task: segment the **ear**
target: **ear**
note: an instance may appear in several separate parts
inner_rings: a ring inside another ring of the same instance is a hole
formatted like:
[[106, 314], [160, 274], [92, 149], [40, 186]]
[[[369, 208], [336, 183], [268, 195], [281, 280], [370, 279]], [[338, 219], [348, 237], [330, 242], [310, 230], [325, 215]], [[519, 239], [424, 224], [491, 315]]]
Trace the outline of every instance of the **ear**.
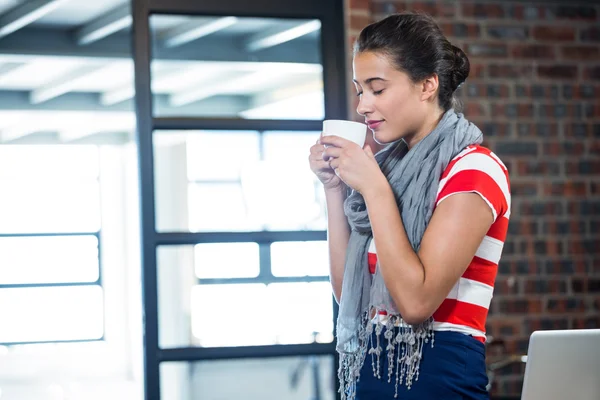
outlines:
[[437, 74], [433, 74], [433, 75], [429, 77], [424, 79], [421, 83], [421, 101], [431, 101], [435, 99], [435, 95], [439, 86], [439, 80]]

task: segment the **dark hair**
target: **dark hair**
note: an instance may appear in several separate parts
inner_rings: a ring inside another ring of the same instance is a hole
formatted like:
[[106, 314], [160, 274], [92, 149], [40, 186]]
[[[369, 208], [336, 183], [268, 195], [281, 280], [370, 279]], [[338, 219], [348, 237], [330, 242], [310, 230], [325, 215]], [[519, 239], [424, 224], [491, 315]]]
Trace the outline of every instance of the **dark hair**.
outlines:
[[406, 73], [413, 82], [418, 82], [434, 74], [438, 74], [439, 84], [438, 100], [440, 107], [446, 111], [451, 108], [458, 107], [458, 103], [454, 96], [454, 92], [466, 79], [470, 70], [470, 63], [465, 53], [459, 48], [451, 44], [446, 38], [432, 17], [419, 13], [402, 13], [391, 15], [377, 22], [370, 24], [362, 30], [354, 46], [354, 54], [371, 51], [383, 53], [392, 59], [397, 69]]

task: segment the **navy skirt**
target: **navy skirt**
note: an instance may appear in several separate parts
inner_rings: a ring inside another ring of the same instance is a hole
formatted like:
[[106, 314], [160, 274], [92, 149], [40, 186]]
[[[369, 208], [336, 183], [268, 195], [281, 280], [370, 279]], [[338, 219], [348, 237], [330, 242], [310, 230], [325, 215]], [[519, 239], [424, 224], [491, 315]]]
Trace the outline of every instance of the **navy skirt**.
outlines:
[[470, 336], [457, 332], [435, 331], [434, 347], [429, 343], [424, 344], [418, 380], [414, 382], [409, 390], [405, 384], [398, 385], [398, 396], [395, 398], [395, 390], [394, 379], [388, 384], [388, 365], [387, 358], [383, 353], [380, 358], [381, 380], [374, 376], [371, 355], [367, 355], [356, 388], [356, 400], [385, 400], [389, 399], [414, 400], [442, 399], [447, 400], [489, 400], [489, 395], [486, 389], [488, 381], [486, 373], [484, 344]]

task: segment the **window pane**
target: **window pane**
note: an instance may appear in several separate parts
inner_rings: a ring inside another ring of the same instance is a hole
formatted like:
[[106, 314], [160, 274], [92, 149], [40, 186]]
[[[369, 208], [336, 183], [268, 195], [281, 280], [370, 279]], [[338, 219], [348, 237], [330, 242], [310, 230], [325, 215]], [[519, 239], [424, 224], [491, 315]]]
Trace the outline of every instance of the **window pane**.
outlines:
[[245, 165], [252, 164], [259, 160], [260, 152], [259, 136], [257, 132], [248, 131], [249, 132], [204, 132], [188, 136], [187, 146], [188, 176], [189, 181], [210, 181], [239, 180], [241, 172]]
[[267, 132], [262, 137], [256, 132], [233, 133], [229, 132], [205, 132], [179, 133], [162, 131], [155, 134], [155, 174], [157, 226], [158, 231], [187, 231], [196, 232], [219, 231], [292, 230], [326, 230], [325, 200], [322, 185], [310, 170], [307, 159], [309, 148], [320, 134], [312, 132]]
[[[330, 283], [292, 283], [264, 285], [259, 284], [237, 285], [208, 285], [196, 286], [192, 293], [192, 320], [193, 334], [201, 347], [210, 347], [281, 344], [321, 342], [331, 342], [333, 329], [332, 297]], [[229, 312], [221, 312], [217, 310], [232, 310]], [[235, 325], [231, 322], [234, 315]]]
[[281, 283], [269, 285], [267, 289], [267, 299], [271, 313], [272, 319], [271, 333], [275, 342], [286, 344], [294, 343], [329, 342], [333, 341], [333, 301], [331, 285], [327, 282], [314, 282], [310, 283]]
[[88, 232], [92, 232], [100, 230], [100, 197], [98, 181], [74, 181], [68, 182], [57, 180], [32, 181], [17, 179], [0, 181], [0, 192], [11, 194], [0, 197], [0, 233]]
[[99, 271], [98, 252], [98, 239], [93, 236], [58, 236], [54, 237], [10, 237], [0, 238], [0, 284], [39, 283], [68, 282], [93, 282], [97, 280]]
[[282, 277], [301, 276], [327, 276], [329, 273], [328, 248], [326, 241], [315, 241], [313, 242], [275, 242], [271, 244], [271, 266], [273, 275]]
[[[197, 248], [192, 245], [176, 246], [159, 246], [157, 251], [158, 281], [159, 340], [162, 348], [194, 346], [233, 346], [290, 343], [331, 342], [333, 327], [333, 305], [331, 288], [329, 282], [271, 284], [267, 285], [260, 282], [244, 284], [198, 284], [197, 271]], [[242, 257], [240, 251], [240, 267], [238, 271], [256, 270], [256, 259]], [[222, 250], [230, 252], [235, 250]]]
[[97, 286], [56, 287], [34, 288], [4, 289], [0, 290], [0, 320], [2, 324], [0, 331], [0, 343], [39, 341], [100, 339], [103, 334], [103, 296], [101, 287]]
[[[321, 24], [319, 20], [310, 20], [267, 18], [152, 15], [150, 21], [153, 42], [152, 81], [154, 116], [192, 116], [242, 118], [249, 119], [324, 119], [323, 83], [320, 44]], [[131, 96], [131, 90], [126, 97], [114, 101], [121, 101]]]
[[97, 178], [99, 174], [99, 159], [98, 148], [94, 146], [72, 145], [0, 145], [0, 179], [11, 178], [33, 179], [37, 180], [41, 178], [55, 180], [78, 178]]
[[189, 225], [191, 231], [247, 231], [260, 229], [258, 223], [250, 219], [245, 201], [245, 197], [240, 184], [235, 184], [220, 183], [218, 184], [190, 184], [189, 189], [189, 202], [191, 206], [189, 213]]
[[269, 330], [273, 317], [267, 299], [266, 285], [260, 284], [234, 284], [230, 285], [209, 285], [195, 286], [192, 291], [192, 332], [197, 341], [197, 345], [209, 347], [260, 345], [272, 344], [272, 334]]
[[220, 278], [233, 278], [254, 277], [258, 276], [260, 271], [259, 248], [258, 243], [208, 243], [206, 244], [200, 244], [195, 246], [195, 269], [197, 277], [201, 279]]
[[251, 400], [281, 399], [292, 400], [305, 400], [309, 399], [334, 400], [336, 396], [334, 356], [291, 357], [191, 362], [178, 362], [162, 363], [160, 367], [161, 391], [161, 398], [187, 400], [197, 399], [208, 400], [240, 399]]

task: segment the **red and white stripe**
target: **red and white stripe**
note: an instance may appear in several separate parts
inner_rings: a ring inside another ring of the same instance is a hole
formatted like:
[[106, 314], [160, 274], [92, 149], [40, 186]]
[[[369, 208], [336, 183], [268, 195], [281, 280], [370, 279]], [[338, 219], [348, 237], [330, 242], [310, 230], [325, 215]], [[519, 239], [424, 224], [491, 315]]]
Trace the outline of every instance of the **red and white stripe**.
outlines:
[[[485, 324], [493, 292], [498, 266], [507, 232], [511, 201], [508, 172], [506, 168], [499, 158], [488, 149], [480, 146], [469, 146], [452, 160], [444, 172], [440, 181], [436, 205], [450, 196], [459, 193], [478, 193], [489, 206], [494, 216], [494, 221], [479, 247], [473, 259], [462, 276], [433, 315], [435, 330], [445, 330], [456, 331], [471, 335], [481, 341], [485, 341]], [[377, 260], [376, 251], [373, 240], [369, 249], [369, 270], [374, 274]]]

